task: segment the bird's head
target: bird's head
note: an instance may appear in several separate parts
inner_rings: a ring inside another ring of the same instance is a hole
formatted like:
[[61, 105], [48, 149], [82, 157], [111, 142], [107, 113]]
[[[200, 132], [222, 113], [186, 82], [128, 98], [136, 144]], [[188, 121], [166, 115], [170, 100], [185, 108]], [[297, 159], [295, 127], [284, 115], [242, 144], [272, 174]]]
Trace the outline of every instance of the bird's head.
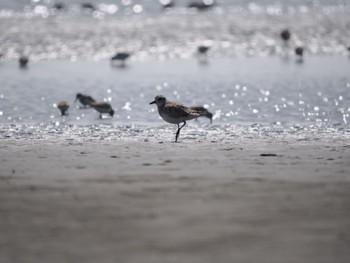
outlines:
[[74, 103], [83, 96], [81, 93], [77, 93], [76, 95], [76, 99], [75, 99]]
[[166, 98], [164, 96], [160, 95], [159, 95], [155, 97], [154, 101], [150, 102], [150, 104], [156, 104], [158, 106], [164, 105], [166, 102]]

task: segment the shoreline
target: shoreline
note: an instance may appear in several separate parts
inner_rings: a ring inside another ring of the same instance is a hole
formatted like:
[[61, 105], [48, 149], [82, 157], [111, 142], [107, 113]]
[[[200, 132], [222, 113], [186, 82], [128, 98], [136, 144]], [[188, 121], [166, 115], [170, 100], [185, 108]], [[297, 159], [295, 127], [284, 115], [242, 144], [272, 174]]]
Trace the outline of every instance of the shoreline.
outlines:
[[18, 141], [10, 139], [0, 141], [1, 166], [0, 187], [0, 228], [1, 262], [97, 262], [208, 262], [287, 262], [347, 262], [349, 255], [348, 247], [350, 243], [348, 219], [350, 215], [348, 208], [350, 199], [349, 189], [350, 183], [350, 146], [347, 138], [332, 138], [308, 141], [303, 140], [268, 137], [235, 137], [230, 141], [212, 142], [194, 141], [184, 136], [179, 144], [163, 140], [137, 141], [120, 140], [98, 141], [81, 141], [69, 140], [44, 141], [36, 140]]

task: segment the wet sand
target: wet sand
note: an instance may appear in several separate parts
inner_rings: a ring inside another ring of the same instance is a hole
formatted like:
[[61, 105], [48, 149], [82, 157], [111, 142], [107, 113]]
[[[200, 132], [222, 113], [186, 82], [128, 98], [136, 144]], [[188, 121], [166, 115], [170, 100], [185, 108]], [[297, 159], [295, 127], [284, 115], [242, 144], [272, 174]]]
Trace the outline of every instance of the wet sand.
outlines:
[[21, 141], [6, 138], [0, 141], [0, 263], [44, 262], [48, 263], [61, 262], [119, 262], [142, 263], [187, 262], [195, 263], [230, 262], [306, 262], [311, 263], [348, 262], [350, 255], [350, 145], [348, 139], [311, 139], [235, 138], [228, 142], [197, 142], [182, 137], [181, 143], [154, 140], [138, 141], [116, 140], [107, 141], [31, 140]]

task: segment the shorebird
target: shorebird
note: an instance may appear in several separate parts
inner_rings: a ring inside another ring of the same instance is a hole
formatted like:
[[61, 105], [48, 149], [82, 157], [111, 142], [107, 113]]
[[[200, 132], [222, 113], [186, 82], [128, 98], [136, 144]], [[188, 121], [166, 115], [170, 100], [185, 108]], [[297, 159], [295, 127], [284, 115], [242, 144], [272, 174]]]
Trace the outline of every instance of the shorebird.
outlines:
[[61, 115], [64, 116], [68, 114], [67, 112], [69, 107], [69, 104], [65, 101], [61, 101], [57, 104], [57, 108], [61, 111]]
[[75, 103], [78, 99], [79, 101], [84, 107], [91, 106], [91, 103], [95, 102], [95, 98], [94, 100], [91, 96], [79, 93], [76, 94], [76, 98], [74, 102]]
[[[156, 104], [158, 109], [159, 114], [165, 121], [173, 124], [177, 124], [178, 129], [176, 133], [175, 142], [177, 142], [181, 129], [186, 125], [186, 121], [194, 119], [200, 116], [200, 114], [196, 111], [192, 109], [181, 104], [175, 102], [169, 101], [163, 96], [159, 95], [155, 97], [154, 101], [150, 102], [150, 104]], [[178, 124], [183, 123], [182, 127]]]
[[209, 46], [201, 45], [197, 47], [197, 49], [198, 59], [201, 64], [207, 64], [208, 62], [207, 53], [210, 48]]
[[285, 43], [287, 43], [291, 36], [291, 34], [289, 30], [287, 29], [285, 29], [281, 31], [280, 35], [282, 39]]
[[303, 47], [299, 47], [301, 46], [295, 48], [295, 54], [300, 57], [304, 56], [303, 55], [304, 50]]
[[94, 5], [92, 3], [86, 2], [87, 3], [83, 3], [82, 2], [81, 7], [83, 10], [91, 11], [95, 11], [96, 9]]
[[200, 115], [199, 117], [205, 117], [209, 118], [211, 123], [212, 123], [212, 120], [213, 114], [206, 109], [205, 107], [201, 106], [191, 106], [193, 107], [189, 107]]
[[214, 6], [215, 4], [214, 0], [195, 0], [193, 1], [188, 4], [188, 8], [197, 8], [199, 10], [205, 10], [210, 8]]
[[206, 55], [208, 51], [210, 48], [210, 47], [202, 45], [200, 46], [198, 46], [197, 50], [199, 54]]
[[93, 102], [89, 105], [93, 108], [100, 113], [100, 118], [102, 118], [102, 114], [109, 114], [112, 118], [114, 114], [114, 111], [112, 107], [109, 103], [105, 102]]
[[163, 9], [171, 8], [175, 6], [175, 4], [173, 0], [160, 0], [161, 6], [162, 4]]
[[125, 61], [129, 58], [131, 54], [126, 52], [120, 52], [116, 53], [112, 58], [111, 56], [111, 63], [114, 64], [114, 62], [118, 62], [119, 64], [119, 66], [125, 66]]
[[30, 59], [26, 56], [22, 56], [24, 55], [20, 56], [19, 61], [18, 59], [20, 67], [23, 68], [27, 67], [29, 60]]
[[53, 8], [57, 10], [61, 10], [65, 9], [65, 4], [60, 2], [56, 3], [53, 5]]
[[297, 57], [297, 62], [303, 62], [303, 58], [304, 48], [299, 46], [295, 48], [295, 53]]

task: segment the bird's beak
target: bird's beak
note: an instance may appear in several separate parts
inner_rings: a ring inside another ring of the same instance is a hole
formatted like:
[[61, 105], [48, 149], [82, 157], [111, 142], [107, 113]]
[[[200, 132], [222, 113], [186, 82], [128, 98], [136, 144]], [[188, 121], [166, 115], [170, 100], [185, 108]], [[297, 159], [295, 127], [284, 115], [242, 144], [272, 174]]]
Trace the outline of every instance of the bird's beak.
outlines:
[[153, 101], [148, 104], [154, 104], [156, 102], [154, 101]]

